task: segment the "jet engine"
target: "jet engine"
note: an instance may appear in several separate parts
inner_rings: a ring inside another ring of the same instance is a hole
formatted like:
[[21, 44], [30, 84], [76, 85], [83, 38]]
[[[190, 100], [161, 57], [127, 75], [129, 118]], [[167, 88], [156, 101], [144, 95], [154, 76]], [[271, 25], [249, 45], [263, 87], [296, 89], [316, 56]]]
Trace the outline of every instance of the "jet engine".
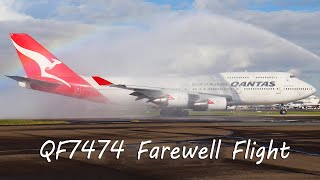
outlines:
[[159, 105], [167, 107], [171, 107], [186, 108], [188, 107], [190, 98], [188, 93], [180, 92], [175, 92], [167, 94], [165, 96], [158, 98], [154, 99], [152, 102]]
[[205, 100], [197, 102], [195, 102], [193, 106], [193, 110], [198, 111], [216, 110], [225, 110], [227, 107], [227, 101], [225, 97], [213, 96], [211, 96]]

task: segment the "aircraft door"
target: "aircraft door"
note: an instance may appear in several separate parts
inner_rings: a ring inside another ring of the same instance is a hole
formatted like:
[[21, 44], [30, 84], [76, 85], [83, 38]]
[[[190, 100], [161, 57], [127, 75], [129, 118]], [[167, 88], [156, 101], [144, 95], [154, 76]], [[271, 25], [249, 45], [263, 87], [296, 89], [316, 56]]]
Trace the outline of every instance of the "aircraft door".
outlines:
[[243, 87], [235, 87], [235, 90], [237, 94], [241, 94], [242, 89], [241, 88]]
[[276, 92], [277, 94], [281, 94], [282, 92], [282, 87], [280, 86], [276, 87], [274, 88], [276, 88]]

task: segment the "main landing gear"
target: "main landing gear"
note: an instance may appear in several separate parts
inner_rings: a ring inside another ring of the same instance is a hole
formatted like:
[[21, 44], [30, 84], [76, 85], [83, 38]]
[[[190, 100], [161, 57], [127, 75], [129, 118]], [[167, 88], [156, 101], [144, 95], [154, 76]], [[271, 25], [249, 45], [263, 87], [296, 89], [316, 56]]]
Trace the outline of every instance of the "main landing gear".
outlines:
[[280, 114], [283, 115], [287, 114], [287, 110], [283, 104], [281, 104], [280, 107]]
[[160, 116], [164, 116], [168, 117], [169, 116], [174, 116], [172, 117], [177, 116], [181, 117], [185, 116], [189, 116], [189, 114], [188, 110], [184, 109], [174, 108], [162, 108], [160, 111]]

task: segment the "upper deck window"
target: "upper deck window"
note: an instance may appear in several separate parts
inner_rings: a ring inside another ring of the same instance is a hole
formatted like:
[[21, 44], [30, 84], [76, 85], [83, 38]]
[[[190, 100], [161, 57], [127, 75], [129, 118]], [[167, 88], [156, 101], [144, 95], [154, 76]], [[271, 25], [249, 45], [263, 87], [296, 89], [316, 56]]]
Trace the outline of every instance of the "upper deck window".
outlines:
[[294, 75], [290, 75], [290, 78], [295, 78], [295, 76]]

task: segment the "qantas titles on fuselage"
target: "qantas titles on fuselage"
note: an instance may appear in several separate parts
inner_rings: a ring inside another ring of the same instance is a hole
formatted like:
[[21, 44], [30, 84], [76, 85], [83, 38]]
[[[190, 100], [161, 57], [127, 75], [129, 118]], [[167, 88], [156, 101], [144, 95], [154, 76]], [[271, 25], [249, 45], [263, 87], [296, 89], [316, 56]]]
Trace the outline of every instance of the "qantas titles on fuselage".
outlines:
[[241, 82], [235, 81], [236, 82], [232, 82], [231, 85], [231, 86], [235, 87], [239, 86], [238, 87], [242, 86], [245, 87], [274, 87], [275, 85], [275, 81], [269, 81], [271, 82], [267, 81], [264, 82], [260, 81], [256, 82], [256, 81], [245, 82]]
[[127, 78], [124, 80], [112, 80], [95, 76], [89, 77], [81, 76], [73, 71], [61, 61], [27, 34], [21, 33], [16, 34], [12, 33], [10, 36], [26, 73], [27, 77], [17, 76], [7, 76], [19, 82], [19, 86], [30, 89], [51, 93], [98, 102], [131, 105], [138, 103], [160, 106], [162, 114], [170, 114], [171, 110], [184, 114], [186, 109], [201, 110], [213, 110], [226, 109], [227, 105], [264, 104], [280, 104], [299, 100], [308, 97], [316, 92], [314, 87], [289, 73], [281, 72], [243, 72], [221, 73], [214, 76], [210, 75], [189, 78], [189, 77], [165, 79], [155, 78], [144, 81], [140, 81], [136, 78], [131, 81]]
[[[231, 82], [230, 86], [235, 87], [267, 87], [274, 87], [275, 85], [275, 81], [248, 81], [250, 82], [244, 81], [233, 81], [235, 82]], [[192, 83], [192, 86], [222, 86], [227, 83], [212, 83], [207, 82], [209, 83]]]

